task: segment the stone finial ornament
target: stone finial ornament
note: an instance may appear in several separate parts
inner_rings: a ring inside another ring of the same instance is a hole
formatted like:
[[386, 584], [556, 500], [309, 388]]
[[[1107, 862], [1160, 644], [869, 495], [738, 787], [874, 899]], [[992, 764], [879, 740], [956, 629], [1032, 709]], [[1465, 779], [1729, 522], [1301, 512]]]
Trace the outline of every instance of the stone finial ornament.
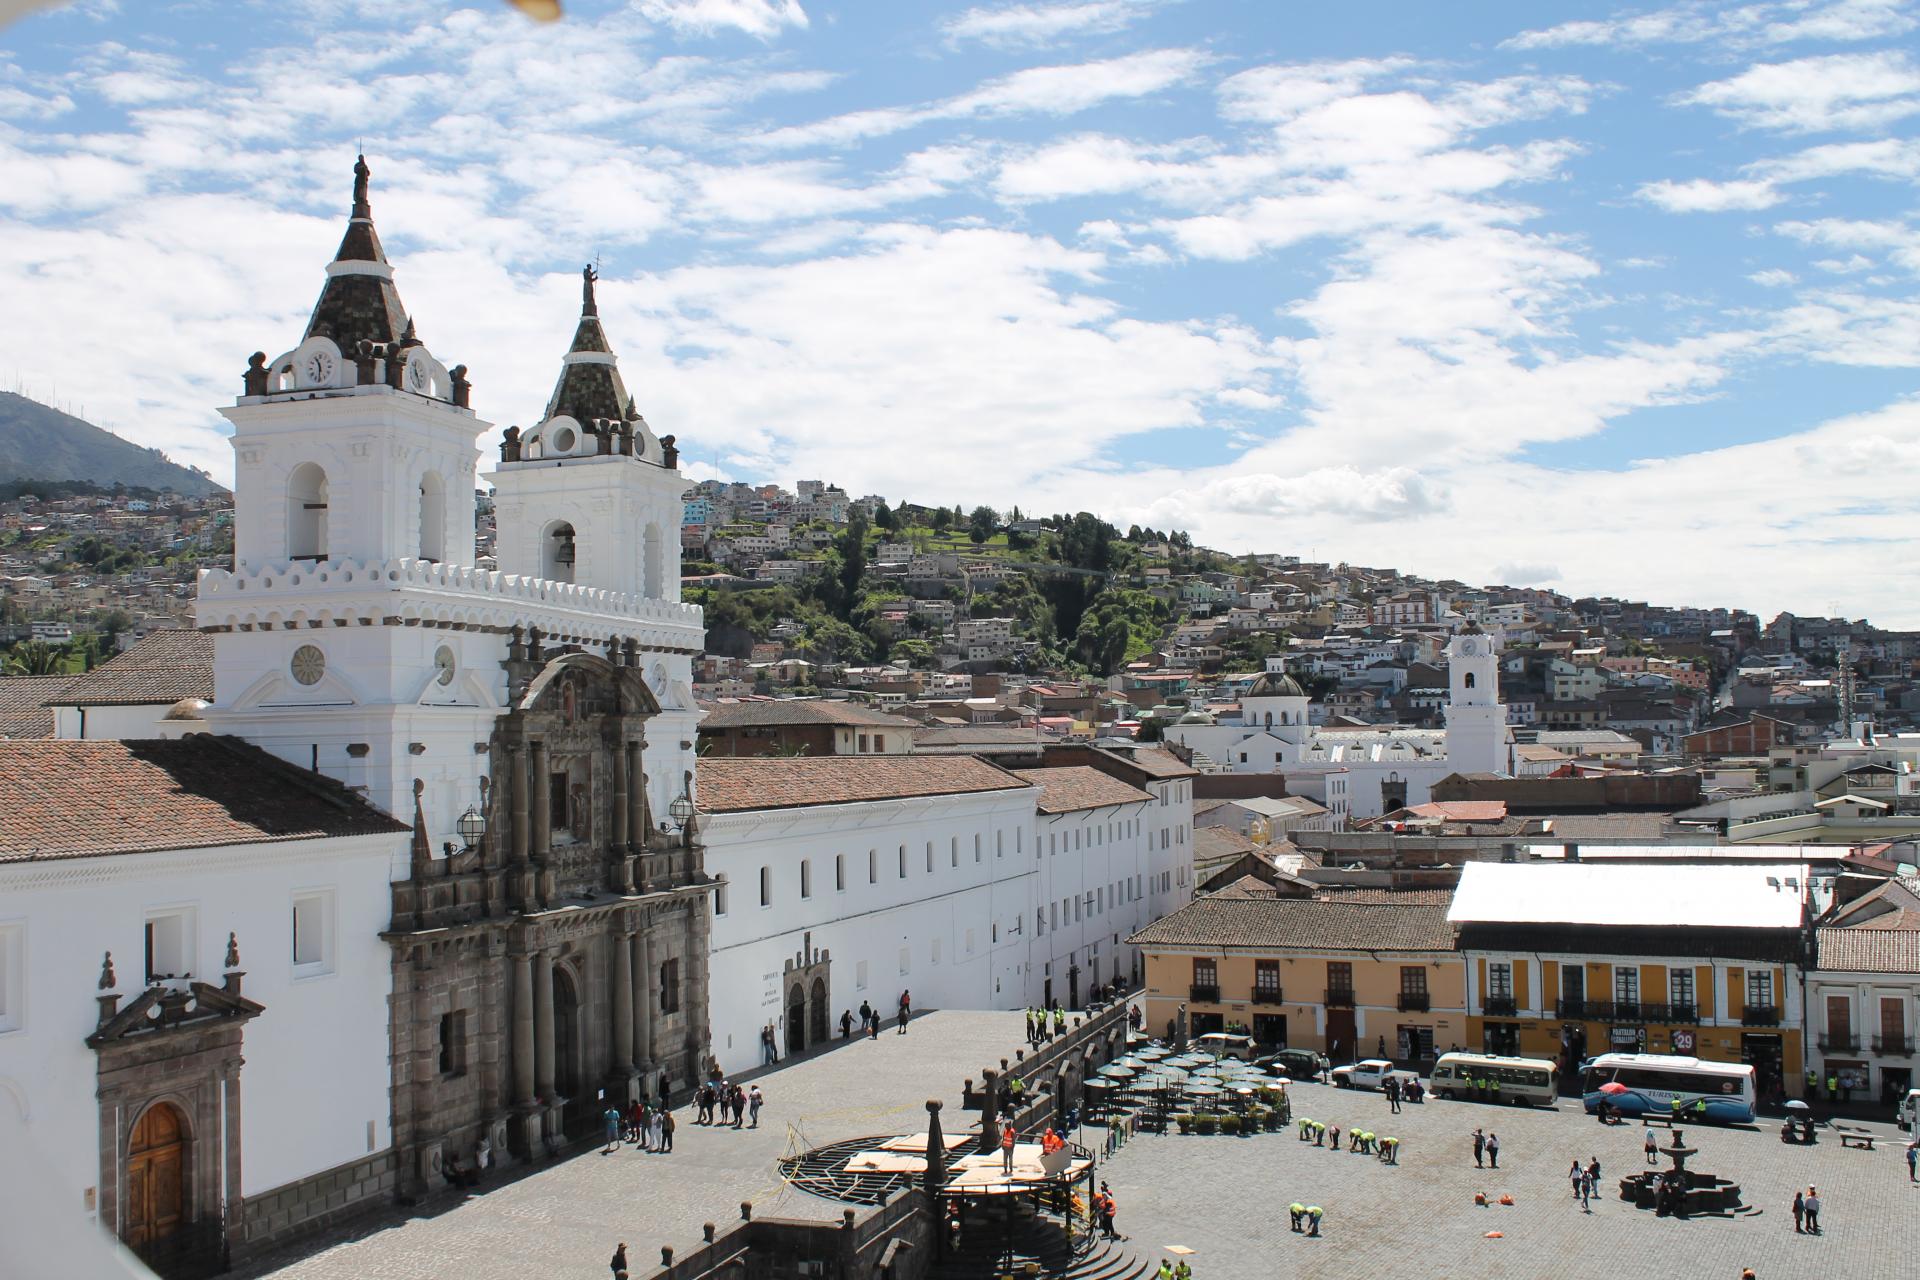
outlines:
[[117, 987], [117, 978], [111, 952], [107, 951], [103, 956], [103, 961], [98, 983], [98, 990], [107, 991]]
[[269, 373], [265, 366], [267, 357], [264, 352], [257, 351], [249, 357], [247, 369], [243, 375], [244, 395], [249, 396], [265, 396], [268, 392]]
[[233, 970], [239, 968], [241, 962], [239, 950], [237, 944], [237, 935], [230, 931], [227, 945], [227, 949], [224, 961], [224, 969]]

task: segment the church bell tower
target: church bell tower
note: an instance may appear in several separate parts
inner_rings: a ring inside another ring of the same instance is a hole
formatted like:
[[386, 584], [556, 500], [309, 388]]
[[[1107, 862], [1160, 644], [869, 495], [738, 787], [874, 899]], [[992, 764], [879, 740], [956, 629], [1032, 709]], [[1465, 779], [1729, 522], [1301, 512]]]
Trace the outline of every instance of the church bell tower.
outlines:
[[1446, 710], [1446, 746], [1448, 766], [1456, 773], [1511, 773], [1511, 766], [1506, 709], [1499, 699], [1498, 648], [1494, 638], [1483, 631], [1477, 623], [1471, 622], [1448, 643], [1450, 695]]

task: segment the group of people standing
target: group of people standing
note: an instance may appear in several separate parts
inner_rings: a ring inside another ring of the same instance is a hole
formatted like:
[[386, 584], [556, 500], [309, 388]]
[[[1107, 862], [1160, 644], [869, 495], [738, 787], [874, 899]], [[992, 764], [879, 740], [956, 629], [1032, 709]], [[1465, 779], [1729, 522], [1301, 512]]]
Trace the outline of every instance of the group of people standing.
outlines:
[[636, 1145], [640, 1151], [663, 1154], [672, 1152], [675, 1120], [664, 1100], [657, 1106], [649, 1107], [644, 1098], [634, 1100], [625, 1110], [610, 1104], [604, 1112], [605, 1145], [602, 1154], [610, 1154], [623, 1142]]
[[1036, 1047], [1049, 1042], [1056, 1036], [1065, 1036], [1067, 1028], [1066, 1012], [1056, 1001], [1051, 1008], [1028, 1008], [1026, 1012], [1026, 1040], [1030, 1047]]
[[1572, 1186], [1572, 1195], [1581, 1202], [1583, 1211], [1591, 1213], [1590, 1202], [1597, 1193], [1601, 1175], [1601, 1166], [1597, 1156], [1592, 1156], [1588, 1164], [1583, 1165], [1577, 1158], [1573, 1159], [1568, 1175]]
[[696, 1124], [721, 1126], [728, 1125], [738, 1130], [750, 1116], [751, 1122], [747, 1127], [758, 1128], [758, 1115], [764, 1103], [764, 1096], [757, 1083], [747, 1088], [724, 1079], [704, 1084], [695, 1094]]
[[[882, 1025], [882, 1016], [869, 1002], [863, 1001], [858, 1014], [858, 1025], [860, 1034], [876, 1040], [879, 1036]], [[911, 1015], [911, 1001], [910, 990], [903, 990], [899, 998], [896, 1015], [897, 1034], [906, 1035]], [[851, 1038], [854, 1033], [855, 1014], [850, 1010], [842, 1012], [840, 1023], [843, 1039]]]

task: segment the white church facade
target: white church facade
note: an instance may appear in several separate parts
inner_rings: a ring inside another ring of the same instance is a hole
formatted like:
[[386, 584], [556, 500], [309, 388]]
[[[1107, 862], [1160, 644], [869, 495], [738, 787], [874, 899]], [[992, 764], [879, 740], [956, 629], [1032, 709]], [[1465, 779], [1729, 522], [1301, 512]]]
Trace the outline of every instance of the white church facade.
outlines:
[[1241, 701], [1238, 717], [1192, 712], [1165, 730], [1165, 739], [1196, 754], [1196, 759], [1231, 772], [1280, 773], [1287, 777], [1290, 790], [1322, 800], [1337, 817], [1364, 819], [1429, 800], [1431, 786], [1453, 773], [1514, 773], [1512, 739], [1498, 695], [1498, 641], [1471, 623], [1448, 642], [1449, 689], [1444, 730], [1400, 726], [1330, 727], [1312, 724], [1310, 700], [1298, 681], [1283, 671], [1269, 671], [1255, 680]]

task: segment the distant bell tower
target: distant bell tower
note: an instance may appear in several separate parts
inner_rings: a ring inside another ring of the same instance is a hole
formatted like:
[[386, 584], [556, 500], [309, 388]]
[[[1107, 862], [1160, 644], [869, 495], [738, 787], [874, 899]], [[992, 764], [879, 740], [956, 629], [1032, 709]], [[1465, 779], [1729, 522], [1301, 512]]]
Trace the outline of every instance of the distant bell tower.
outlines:
[[497, 553], [500, 570], [670, 602], [679, 600], [680, 528], [686, 482], [677, 470], [678, 454], [673, 437], [657, 438], [637, 411], [621, 377], [597, 311], [594, 268], [583, 269], [581, 316], [541, 422], [524, 433], [509, 427], [502, 446], [500, 468], [486, 477], [496, 487]]
[[1497, 643], [1475, 622], [1469, 622], [1448, 644], [1450, 690], [1446, 714], [1446, 742], [1448, 766], [1456, 773], [1511, 773], [1511, 764], [1506, 709], [1499, 699]]

